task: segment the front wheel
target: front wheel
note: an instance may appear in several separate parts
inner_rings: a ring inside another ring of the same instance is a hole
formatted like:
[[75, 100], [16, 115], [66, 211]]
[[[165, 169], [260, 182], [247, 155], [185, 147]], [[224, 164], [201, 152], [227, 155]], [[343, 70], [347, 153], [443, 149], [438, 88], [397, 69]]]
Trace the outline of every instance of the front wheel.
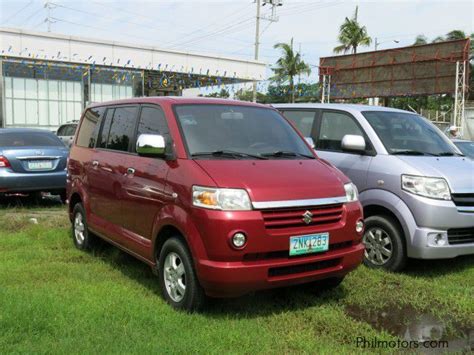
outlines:
[[365, 232], [363, 238], [363, 242], [365, 246], [364, 259], [364, 264], [369, 267], [376, 268], [381, 268], [392, 271], [400, 271], [406, 265], [407, 256], [402, 233], [395, 220], [387, 216], [371, 216], [365, 220]]
[[92, 248], [96, 240], [94, 239], [96, 238], [93, 234], [89, 232], [88, 227], [85, 211], [83, 206], [81, 203], [77, 203], [74, 207], [73, 211], [72, 230], [73, 240], [76, 247], [81, 250], [88, 250]]
[[193, 266], [193, 260], [185, 243], [178, 237], [172, 237], [165, 242], [162, 248], [159, 258], [159, 278], [162, 295], [169, 304], [175, 308], [192, 312], [199, 309], [203, 306], [205, 299], [204, 291], [200, 285]]

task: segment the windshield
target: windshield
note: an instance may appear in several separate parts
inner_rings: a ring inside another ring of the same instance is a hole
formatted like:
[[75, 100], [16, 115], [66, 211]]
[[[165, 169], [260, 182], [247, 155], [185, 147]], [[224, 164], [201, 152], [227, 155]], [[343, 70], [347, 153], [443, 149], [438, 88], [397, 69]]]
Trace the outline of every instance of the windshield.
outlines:
[[432, 155], [438, 156], [443, 155], [447, 156], [452, 155], [458, 155], [458, 152], [452, 143], [442, 133], [437, 127], [419, 115], [407, 113], [375, 111], [367, 111], [362, 113], [375, 131], [390, 154], [395, 154]]
[[455, 142], [456, 145], [461, 151], [463, 153], [467, 156], [474, 158], [474, 142], [467, 141], [465, 142]]
[[294, 129], [278, 112], [272, 109], [245, 106], [227, 105], [199, 105], [175, 105], [178, 120], [181, 127], [189, 154], [194, 158], [257, 159], [279, 159], [314, 158], [314, 155]]
[[36, 147], [43, 146], [59, 146], [63, 147], [65, 145], [54, 134], [47, 132], [44, 133], [40, 132], [29, 132], [25, 131], [25, 132], [0, 133], [0, 147], [27, 147], [32, 146]]

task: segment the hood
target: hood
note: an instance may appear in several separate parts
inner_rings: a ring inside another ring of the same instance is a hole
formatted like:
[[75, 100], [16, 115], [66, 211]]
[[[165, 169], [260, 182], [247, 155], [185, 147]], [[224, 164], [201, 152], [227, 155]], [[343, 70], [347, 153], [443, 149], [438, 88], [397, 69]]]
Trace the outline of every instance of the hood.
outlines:
[[270, 160], [194, 160], [213, 179], [218, 187], [229, 188], [242, 188], [247, 190], [253, 201], [276, 201], [336, 197], [345, 196], [345, 191], [343, 186], [348, 180], [345, 176], [318, 160], [283, 160], [274, 159]]
[[398, 158], [408, 164], [413, 168], [418, 171], [420, 175], [432, 177], [442, 177], [446, 179], [453, 193], [459, 193], [474, 192], [474, 161], [471, 160], [465, 157], [437, 157], [415, 156], [398, 156]]

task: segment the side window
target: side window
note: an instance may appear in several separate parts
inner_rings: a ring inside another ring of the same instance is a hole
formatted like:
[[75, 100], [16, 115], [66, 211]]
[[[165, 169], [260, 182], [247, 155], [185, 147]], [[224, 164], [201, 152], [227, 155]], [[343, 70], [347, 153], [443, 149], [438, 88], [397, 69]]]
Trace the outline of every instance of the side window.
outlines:
[[134, 136], [136, 124], [136, 117], [137, 107], [117, 107], [114, 112], [111, 126], [107, 141], [107, 149], [127, 152], [129, 148], [129, 145]]
[[350, 115], [338, 112], [327, 112], [327, 111], [322, 114], [320, 130], [316, 146], [316, 149], [336, 151], [342, 151], [341, 146], [341, 142], [343, 137], [348, 134], [365, 136], [361, 129]]
[[105, 110], [104, 107], [98, 107], [96, 108], [88, 109], [86, 111], [78, 133], [76, 144], [81, 147], [87, 147], [91, 148], [95, 147], [100, 127], [100, 123]]
[[[158, 134], [164, 137], [166, 142], [170, 142], [169, 128], [168, 128], [165, 115], [161, 108], [148, 106], [143, 106], [141, 111], [140, 116], [137, 133], [137, 139], [142, 134]], [[136, 152], [135, 148], [134, 146], [133, 151]]]
[[163, 111], [159, 108], [144, 106], [141, 111], [138, 129], [137, 137], [141, 134], [159, 134], [164, 136], [169, 133], [169, 131], [166, 123], [166, 119]]
[[284, 116], [292, 123], [293, 123], [300, 132], [304, 137], [311, 137], [313, 127], [315, 120], [315, 111], [289, 111], [283, 111]]
[[106, 148], [107, 146], [107, 141], [109, 134], [112, 120], [115, 109], [111, 108], [107, 110], [107, 111], [104, 122], [102, 126], [101, 135], [98, 143], [98, 147], [101, 148]]

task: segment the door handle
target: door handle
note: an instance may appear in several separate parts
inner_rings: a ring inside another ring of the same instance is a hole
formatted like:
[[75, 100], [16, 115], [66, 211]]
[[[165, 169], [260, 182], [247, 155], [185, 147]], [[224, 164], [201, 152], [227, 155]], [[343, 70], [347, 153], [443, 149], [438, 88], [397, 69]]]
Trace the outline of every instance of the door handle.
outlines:
[[130, 167], [131, 168], [127, 168], [127, 174], [129, 175], [133, 175], [135, 173], [135, 169]]
[[94, 167], [98, 167], [99, 166], [99, 162], [97, 160], [93, 160], [95, 161], [92, 161], [92, 166]]

